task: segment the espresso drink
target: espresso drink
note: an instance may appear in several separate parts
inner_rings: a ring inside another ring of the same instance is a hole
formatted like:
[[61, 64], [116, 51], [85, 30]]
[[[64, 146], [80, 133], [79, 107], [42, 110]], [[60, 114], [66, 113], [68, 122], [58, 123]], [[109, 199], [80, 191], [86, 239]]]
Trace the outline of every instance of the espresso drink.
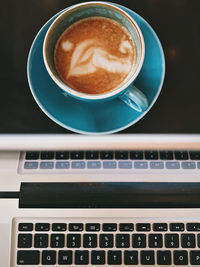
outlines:
[[118, 23], [111, 19], [100, 17], [90, 17], [92, 18], [83, 19], [71, 25], [60, 37], [56, 45], [54, 56], [55, 66], [62, 80], [70, 87], [77, 91], [89, 94], [100, 94], [108, 92], [117, 88], [126, 78], [130, 72], [135, 62], [136, 56], [136, 49], [130, 35], [125, 28]]

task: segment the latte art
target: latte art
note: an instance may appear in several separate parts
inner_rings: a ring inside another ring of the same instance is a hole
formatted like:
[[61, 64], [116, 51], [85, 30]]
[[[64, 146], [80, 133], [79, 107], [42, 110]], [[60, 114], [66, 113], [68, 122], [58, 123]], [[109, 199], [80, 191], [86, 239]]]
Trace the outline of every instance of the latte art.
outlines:
[[135, 47], [127, 31], [115, 22], [110, 19], [98, 17], [92, 17], [94, 18], [85, 19], [72, 25], [61, 37], [56, 47], [55, 54], [55, 63], [59, 74], [64, 82], [74, 89], [81, 92], [92, 94], [100, 94], [114, 89], [121, 84], [130, 72], [135, 61]]

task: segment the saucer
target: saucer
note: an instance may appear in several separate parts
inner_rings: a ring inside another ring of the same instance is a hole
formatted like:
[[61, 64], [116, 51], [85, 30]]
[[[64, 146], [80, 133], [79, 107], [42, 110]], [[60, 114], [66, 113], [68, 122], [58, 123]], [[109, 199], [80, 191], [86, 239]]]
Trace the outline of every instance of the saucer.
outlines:
[[149, 24], [140, 16], [131, 10], [125, 7], [115, 4], [132, 16], [137, 23], [143, 33], [145, 44], [145, 59], [141, 70], [138, 76], [134, 82], [134, 85], [144, 93], [148, 99], [149, 107], [145, 112], [138, 112], [127, 105], [119, 99], [116, 98], [106, 102], [97, 103], [93, 103], [81, 101], [69, 96], [61, 89], [56, 85], [49, 75], [44, 65], [42, 51], [43, 43], [45, 35], [49, 27], [58, 15], [64, 11], [64, 10], [60, 12], [50, 19], [41, 29], [35, 38], [31, 47], [28, 58], [27, 72], [29, 85], [34, 98], [38, 105], [48, 117], [61, 126], [67, 129], [77, 133], [98, 135], [103, 134], [108, 134], [120, 131], [134, 124], [142, 118], [151, 108], [157, 99], [163, 85], [165, 70], [165, 62], [163, 50], [159, 40], [156, 34]]

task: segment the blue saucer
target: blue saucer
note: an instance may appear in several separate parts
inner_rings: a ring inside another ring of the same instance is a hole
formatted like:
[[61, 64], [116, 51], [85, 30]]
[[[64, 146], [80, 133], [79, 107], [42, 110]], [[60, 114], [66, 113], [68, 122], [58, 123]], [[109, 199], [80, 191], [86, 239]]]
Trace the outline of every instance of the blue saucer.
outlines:
[[146, 95], [150, 104], [149, 108], [145, 112], [141, 113], [134, 110], [117, 98], [103, 103], [90, 103], [77, 100], [69, 96], [63, 95], [63, 90], [58, 87], [49, 76], [44, 65], [42, 51], [43, 42], [46, 32], [53, 21], [62, 11], [57, 14], [48, 21], [42, 28], [37, 35], [31, 47], [28, 59], [28, 66], [27, 70], [29, 85], [32, 93], [37, 103], [46, 115], [52, 119], [55, 122], [63, 127], [72, 131], [84, 134], [108, 134], [120, 131], [132, 125], [142, 118], [150, 109], [155, 102], [161, 90], [164, 79], [165, 69], [165, 63], [164, 54], [159, 39], [149, 24], [144, 19], [134, 12], [127, 8], [117, 5], [123, 9], [133, 17], [139, 26], [143, 34], [145, 43], [145, 57], [143, 66], [137, 78], [134, 82], [134, 85]]

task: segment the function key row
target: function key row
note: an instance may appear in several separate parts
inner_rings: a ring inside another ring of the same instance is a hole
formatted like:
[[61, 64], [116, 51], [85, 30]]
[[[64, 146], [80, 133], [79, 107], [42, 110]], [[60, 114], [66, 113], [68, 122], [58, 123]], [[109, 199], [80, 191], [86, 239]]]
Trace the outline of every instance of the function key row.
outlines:
[[187, 159], [196, 160], [200, 160], [200, 151], [56, 151], [58, 152], [50, 151], [45, 151], [41, 152], [35, 151], [26, 152], [26, 157], [25, 155], [26, 160], [39, 160], [37, 159], [46, 160], [50, 160], [54, 159], [59, 160], [66, 160], [70, 159], [75, 160], [80, 160], [84, 159], [91, 160], [95, 160], [99, 159], [106, 160], [111, 160], [115, 159], [120, 160], [125, 160], [129, 159], [136, 160], [140, 160], [144, 159], [149, 160], [159, 160], [157, 159], [166, 160], [174, 160], [172, 159], [181, 160], [189, 160]]

